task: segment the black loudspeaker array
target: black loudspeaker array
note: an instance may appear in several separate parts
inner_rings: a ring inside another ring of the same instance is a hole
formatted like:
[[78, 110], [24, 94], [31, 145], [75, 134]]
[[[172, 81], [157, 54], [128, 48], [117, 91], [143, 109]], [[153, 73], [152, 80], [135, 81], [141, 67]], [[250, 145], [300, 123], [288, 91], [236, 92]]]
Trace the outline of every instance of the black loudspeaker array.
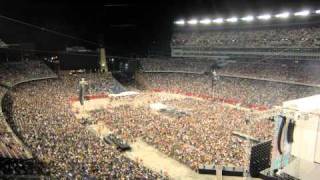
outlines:
[[[243, 176], [244, 168], [240, 167], [224, 167], [223, 165], [222, 170], [222, 175], [225, 176]], [[200, 174], [206, 174], [215, 175], [217, 174], [217, 170], [215, 166], [213, 165], [211, 166], [202, 166], [198, 168], [199, 175]]]
[[[260, 176], [260, 172], [265, 169], [270, 168], [271, 160], [272, 141], [271, 140], [269, 141], [263, 142], [256, 145], [252, 147], [251, 151], [250, 160], [250, 164], [249, 168], [250, 174], [253, 177], [258, 177]], [[229, 176], [243, 176], [244, 168], [240, 167], [223, 167], [222, 171], [222, 175]], [[200, 166], [198, 169], [199, 174], [210, 174], [214, 175], [218, 172], [216, 168], [213, 164], [212, 166]]]
[[271, 161], [271, 156], [272, 144], [272, 140], [261, 143], [260, 143], [252, 147], [251, 151], [250, 160], [250, 170], [249, 170], [252, 177], [258, 177], [260, 173], [260, 171], [264, 170], [270, 167]]

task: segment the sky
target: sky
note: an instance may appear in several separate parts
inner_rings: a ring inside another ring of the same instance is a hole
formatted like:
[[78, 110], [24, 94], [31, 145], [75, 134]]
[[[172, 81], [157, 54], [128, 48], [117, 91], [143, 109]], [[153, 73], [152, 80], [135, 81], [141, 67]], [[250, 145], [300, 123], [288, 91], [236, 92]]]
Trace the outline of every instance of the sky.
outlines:
[[[167, 47], [171, 37], [173, 26], [173, 21], [180, 18], [189, 18], [193, 17], [243, 15], [250, 13], [271, 12], [278, 12], [284, 10], [297, 10], [305, 8], [320, 8], [320, 3], [316, 1], [282, 0], [178, 0], [160, 0], [156, 1], [152, 0], [147, 1], [137, 0], [73, 1], [30, 1], [25, 0], [15, 1], [14, 0], [8, 1], [3, 0], [0, 5], [0, 14], [49, 29], [96, 42], [101, 42], [102, 38], [107, 49], [118, 51], [143, 51], [154, 46], [163, 47]], [[82, 45], [93, 49], [98, 45], [94, 45], [68, 38], [63, 37], [59, 37], [55, 35], [8, 21], [0, 18], [0, 38], [12, 43], [32, 41], [37, 42], [37, 48], [42, 49], [63, 49], [67, 46], [78, 45]]]

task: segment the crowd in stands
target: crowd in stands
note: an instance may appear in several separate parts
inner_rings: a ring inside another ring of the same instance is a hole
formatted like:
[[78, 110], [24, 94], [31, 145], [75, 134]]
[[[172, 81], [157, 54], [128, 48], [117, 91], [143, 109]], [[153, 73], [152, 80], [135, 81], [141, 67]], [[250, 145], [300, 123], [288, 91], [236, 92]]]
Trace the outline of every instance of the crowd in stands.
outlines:
[[[8, 128], [6, 120], [4, 115], [1, 110], [0, 113], [0, 157], [7, 158], [26, 158], [25, 151], [16, 141], [13, 136], [11, 131]], [[5, 93], [8, 90], [4, 88], [0, 88], [0, 101]]]
[[145, 59], [140, 61], [142, 67], [142, 71], [151, 72], [179, 72], [192, 73], [199, 74], [212, 71], [214, 68], [218, 76], [219, 75], [222, 76], [226, 75], [235, 76], [242, 76], [254, 78], [261, 78], [270, 80], [281, 81], [286, 81], [319, 85], [320, 83], [320, 62], [314, 61], [301, 61], [273, 59], [250, 59], [246, 58], [234, 60], [225, 60], [224, 62], [212, 60], [200, 59], [194, 59], [186, 58], [188, 59], [178, 58], [170, 58], [168, 59]]
[[[8, 173], [10, 174], [14, 173], [19, 174], [25, 174], [28, 169], [32, 171], [32, 170], [33, 169], [28, 166], [24, 166], [25, 164], [24, 162], [20, 162], [25, 160], [28, 158], [26, 152], [25, 148], [20, 144], [19, 144], [15, 138], [13, 133], [10, 128], [9, 129], [4, 115], [0, 109], [0, 176]], [[7, 89], [2, 87], [0, 87], [0, 103], [7, 90]]]
[[234, 63], [230, 63], [224, 67], [218, 70], [217, 72], [225, 75], [246, 76], [260, 78], [275, 80], [296, 82], [303, 83], [318, 85], [320, 84], [320, 77], [319, 79], [320, 71], [320, 63], [316, 61], [303, 61], [281, 60], [277, 62], [268, 61], [262, 61], [256, 60], [258, 61], [235, 61]]
[[178, 32], [174, 33], [172, 40], [172, 46], [189, 47], [195, 47], [202, 48], [200, 47], [221, 48], [319, 48], [320, 44], [320, 38], [319, 27], [318, 25], [306, 26], [302, 26], [286, 27], [277, 27], [258, 29], [226, 29], [220, 30], [200, 31], [196, 31]]
[[102, 74], [79, 74], [73, 75], [63, 74], [61, 80], [46, 80], [19, 85], [14, 87], [5, 101], [6, 106], [5, 110], [11, 114], [9, 121], [11, 121], [21, 138], [39, 160], [44, 163], [42, 171], [47, 175], [57, 179], [66, 178], [74, 179], [79, 178], [118, 179], [159, 179], [166, 178], [166, 176], [155, 173], [144, 167], [138, 162], [130, 160], [122, 155], [115, 149], [104, 142], [86, 129], [76, 118], [71, 110], [69, 102], [70, 97], [77, 97], [78, 84], [81, 78], [85, 78], [90, 84], [99, 84], [107, 87], [94, 88], [92, 92], [100, 89], [104, 89], [113, 85], [112, 81], [106, 81], [110, 75]]
[[0, 66], [0, 83], [9, 87], [13, 86], [18, 83], [28, 80], [37, 78], [52, 77], [56, 77], [56, 74], [44, 63], [40, 61], [19, 61], [17, 62], [9, 62], [1, 63]]
[[244, 105], [263, 105], [269, 107], [276, 105], [281, 105], [285, 101], [309, 96], [320, 93], [320, 88], [298, 85], [266, 81], [228, 77], [221, 77], [217, 80], [213, 80], [212, 75], [200, 74], [168, 73], [141, 73], [139, 79], [143, 80], [144, 87], [148, 89], [159, 89], [168, 91], [173, 90], [180, 90], [184, 92], [208, 95], [221, 99], [238, 101], [239, 104]]
[[197, 169], [200, 165], [218, 165], [243, 167], [248, 164], [248, 158], [245, 151], [248, 144], [242, 139], [232, 135], [233, 130], [258, 138], [262, 141], [271, 139], [273, 128], [273, 123], [267, 120], [253, 121], [253, 120], [246, 124], [245, 113], [240, 111], [207, 101], [203, 101], [189, 98], [169, 100], [161, 102], [171, 107], [177, 108], [180, 110], [186, 110], [188, 115], [177, 117], [162, 113], [154, 113], [148, 106], [157, 99], [155, 94], [149, 98], [141, 97], [146, 95], [139, 96], [127, 99], [130, 102], [145, 100], [143, 106], [135, 107], [129, 103], [102, 111], [96, 111], [92, 112], [91, 117], [104, 122], [117, 134], [119, 134], [128, 141], [135, 141], [136, 138], [141, 138], [146, 142], [157, 148], [161, 152], [183, 163], [193, 169]]
[[198, 60], [190, 59], [186, 60], [182, 59], [143, 59], [139, 61], [141, 62], [140, 63], [143, 71], [154, 72], [182, 72], [199, 73], [203, 73], [210, 70], [210, 66], [215, 62], [211, 60]]

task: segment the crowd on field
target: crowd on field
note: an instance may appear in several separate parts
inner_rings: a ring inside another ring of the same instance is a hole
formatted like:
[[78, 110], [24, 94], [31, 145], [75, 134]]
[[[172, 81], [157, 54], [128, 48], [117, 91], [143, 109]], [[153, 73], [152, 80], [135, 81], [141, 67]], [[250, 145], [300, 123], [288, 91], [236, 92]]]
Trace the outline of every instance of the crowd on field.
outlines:
[[108, 125], [108, 127], [128, 141], [135, 141], [136, 138], [141, 138], [146, 142], [155, 147], [161, 152], [185, 164], [193, 169], [197, 169], [200, 165], [218, 165], [244, 167], [248, 162], [248, 157], [245, 150], [248, 146], [248, 142], [232, 134], [235, 131], [252, 136], [262, 141], [272, 139], [273, 125], [271, 121], [266, 119], [257, 121], [248, 117], [245, 112], [219, 104], [192, 98], [186, 98], [160, 101], [164, 104], [172, 108], [185, 112], [182, 116], [177, 116], [164, 111], [156, 112], [149, 107], [151, 103], [156, 103], [158, 99], [156, 94], [145, 99], [145, 94], [126, 99], [129, 102], [133, 102], [143, 100], [142, 106], [135, 107], [130, 105], [130, 103], [118, 106], [102, 111], [96, 111], [92, 112], [91, 117]]

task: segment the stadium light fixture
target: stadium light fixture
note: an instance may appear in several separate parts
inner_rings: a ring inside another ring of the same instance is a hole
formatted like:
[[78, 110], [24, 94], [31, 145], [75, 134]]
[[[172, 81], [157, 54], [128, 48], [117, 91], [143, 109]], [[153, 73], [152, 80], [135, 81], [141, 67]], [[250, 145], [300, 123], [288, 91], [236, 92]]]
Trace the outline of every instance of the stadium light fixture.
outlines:
[[174, 22], [176, 23], [174, 24], [179, 25], [185, 25], [185, 21], [183, 20], [179, 20]]
[[320, 14], [320, 9], [318, 10], [315, 11], [316, 14]]
[[222, 18], [215, 18], [217, 19], [213, 19], [212, 22], [218, 24], [222, 24], [224, 21], [224, 19]]
[[289, 12], [285, 12], [275, 15], [276, 18], [285, 19], [289, 18], [290, 14]]
[[211, 23], [211, 20], [207, 18], [208, 19], [203, 19], [199, 22], [202, 24], [207, 25]]
[[271, 15], [269, 14], [264, 14], [257, 17], [259, 20], [267, 20], [271, 19]]
[[225, 20], [228, 22], [233, 23], [234, 23], [238, 21], [238, 18], [236, 17], [232, 17]]
[[303, 16], [304, 17], [309, 15], [310, 13], [310, 11], [308, 10], [304, 10], [299, 12], [294, 13], [294, 16]]
[[242, 21], [250, 22], [254, 20], [254, 17], [251, 15], [241, 18]]
[[198, 24], [198, 20], [196, 19], [192, 19], [188, 21], [188, 24], [193, 25], [194, 25]]

